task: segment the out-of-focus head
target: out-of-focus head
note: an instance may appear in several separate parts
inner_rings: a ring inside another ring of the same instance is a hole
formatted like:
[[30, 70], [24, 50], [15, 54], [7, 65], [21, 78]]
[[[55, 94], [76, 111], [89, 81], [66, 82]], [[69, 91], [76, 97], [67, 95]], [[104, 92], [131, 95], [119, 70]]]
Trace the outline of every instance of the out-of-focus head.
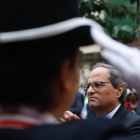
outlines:
[[45, 112], [45, 111], [59, 106], [63, 108], [63, 111], [67, 109], [70, 105], [74, 97], [75, 90], [75, 86], [78, 79], [78, 47], [84, 45], [93, 43], [90, 36], [90, 27], [98, 25], [90, 20], [85, 20], [79, 17], [78, 4], [76, 0], [60, 0], [62, 1], [54, 0], [39, 0], [41, 1], [33, 0], [28, 1], [26, 0], [16, 0], [12, 1], [8, 0], [2, 0], [0, 3], [0, 11], [1, 15], [0, 30], [0, 60], [1, 64], [0, 77], [0, 87], [1, 91], [0, 106], [4, 109], [9, 109], [14, 110], [21, 106], [28, 106], [36, 108], [39, 112]]
[[96, 111], [101, 113], [107, 113], [112, 109], [118, 105], [120, 103], [124, 103], [125, 101], [126, 92], [127, 86], [125, 82], [122, 78], [121, 74], [112, 66], [108, 64], [104, 63], [98, 63], [94, 65], [92, 70], [90, 74], [88, 79], [87, 90], [89, 104], [90, 108], [94, 110], [96, 113]]
[[138, 94], [134, 91], [130, 91], [127, 96], [126, 99], [126, 101], [129, 101], [127, 102], [137, 100], [138, 102]]
[[[61, 92], [61, 100], [65, 95], [69, 96], [67, 102], [66, 106], [69, 106], [75, 92], [75, 87], [78, 77], [78, 47], [72, 46], [67, 52], [64, 46], [58, 47], [52, 46], [48, 49], [45, 44], [41, 42], [31, 43], [27, 42], [23, 42], [22, 44], [16, 43], [9, 45], [4, 45], [1, 48], [1, 60], [2, 58], [1, 67], [1, 77], [0, 84], [1, 94], [0, 105], [5, 108], [9, 107], [13, 109], [18, 106], [25, 106], [36, 107], [41, 113], [52, 107], [58, 106], [57, 101], [59, 99], [59, 95]], [[55, 96], [57, 98], [55, 101]]]

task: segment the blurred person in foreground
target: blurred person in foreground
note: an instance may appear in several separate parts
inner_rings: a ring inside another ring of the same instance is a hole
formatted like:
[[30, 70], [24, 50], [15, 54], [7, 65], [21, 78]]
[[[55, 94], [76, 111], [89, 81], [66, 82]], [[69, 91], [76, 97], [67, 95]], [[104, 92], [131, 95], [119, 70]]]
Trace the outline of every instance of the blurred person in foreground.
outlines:
[[7, 140], [11, 139], [16, 140], [18, 139], [23, 140], [27, 139], [32, 140], [56, 139], [67, 140], [87, 139], [89, 140], [98, 139], [98, 140], [119, 138], [126, 133], [122, 127], [109, 120], [101, 118], [95, 118], [94, 120], [84, 121], [79, 121], [71, 123], [67, 123], [62, 125], [55, 125], [57, 119], [62, 116], [63, 112], [69, 108], [75, 96], [75, 85], [78, 78], [78, 73], [79, 69], [78, 66], [79, 62], [78, 57], [78, 46], [94, 43], [92, 39], [91, 41], [90, 29], [93, 28], [103, 29], [93, 21], [79, 17], [78, 10], [78, 5], [76, 0], [62, 0], [60, 1], [56, 0], [52, 1], [48, 0], [39, 0], [41, 1], [33, 0], [28, 1], [26, 0], [13, 0], [15, 1], [7, 0], [0, 0], [0, 7], [1, 18], [0, 25], [0, 89], [1, 93], [0, 102], [0, 139]]

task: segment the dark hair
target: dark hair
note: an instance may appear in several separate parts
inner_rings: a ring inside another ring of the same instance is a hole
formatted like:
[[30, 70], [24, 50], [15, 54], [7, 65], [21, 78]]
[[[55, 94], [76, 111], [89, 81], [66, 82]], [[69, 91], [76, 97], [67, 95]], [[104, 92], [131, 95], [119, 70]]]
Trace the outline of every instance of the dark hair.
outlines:
[[1, 63], [0, 70], [1, 68], [0, 75], [0, 88], [1, 92], [0, 101], [0, 106], [4, 109], [10, 109], [14, 110], [23, 105], [26, 106], [35, 107], [38, 111], [43, 112], [51, 107], [55, 106], [54, 99], [54, 93], [52, 92], [54, 79], [57, 79], [59, 76], [60, 69], [65, 60], [69, 59], [71, 62], [71, 68], [75, 62], [75, 56], [77, 52], [77, 46], [71, 46], [63, 41], [63, 42], [56, 41], [49, 39], [46, 44], [45, 38], [41, 40], [20, 42], [9, 44], [4, 44], [0, 46], [0, 57]]
[[118, 88], [118, 86], [122, 84], [124, 87], [123, 93], [122, 94], [120, 98], [119, 99], [121, 103], [125, 103], [126, 100], [127, 86], [126, 82], [124, 81], [120, 72], [113, 66], [103, 62], [98, 62], [100, 63], [96, 63], [92, 68], [92, 70], [98, 67], [104, 67], [109, 69], [109, 73], [108, 78], [112, 84], [114, 88]]

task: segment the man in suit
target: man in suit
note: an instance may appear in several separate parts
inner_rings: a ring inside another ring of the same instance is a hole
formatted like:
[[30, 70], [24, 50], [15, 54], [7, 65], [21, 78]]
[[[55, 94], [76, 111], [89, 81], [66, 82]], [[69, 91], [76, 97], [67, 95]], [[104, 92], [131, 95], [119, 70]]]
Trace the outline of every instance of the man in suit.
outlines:
[[62, 116], [63, 112], [69, 108], [75, 96], [75, 85], [78, 79], [78, 72], [79, 70], [78, 65], [79, 61], [78, 48], [79, 46], [93, 43], [90, 33], [90, 28], [97, 28], [102, 31], [102, 28], [93, 21], [87, 19], [79, 18], [78, 5], [76, 0], [60, 0], [62, 1], [54, 0], [39, 0], [41, 1], [33, 0], [28, 1], [26, 0], [13, 0], [15, 1], [7, 0], [0, 0], [0, 7], [1, 18], [0, 25], [0, 88], [1, 92], [0, 103], [0, 139], [7, 140], [11, 139], [13, 140], [18, 139], [23, 140], [27, 139], [32, 140], [56, 139], [67, 140], [87, 139], [91, 140], [96, 139], [100, 140], [107, 139], [112, 139], [125, 134], [125, 130], [121, 126], [117, 125], [109, 120], [101, 118], [97, 118], [89, 121], [82, 121], [59, 125], [55, 125], [57, 119]]
[[96, 116], [101, 115], [105, 116], [107, 118], [115, 120], [117, 122], [122, 123], [125, 128], [129, 129], [130, 134], [134, 137], [140, 137], [140, 116], [139, 116], [128, 111], [127, 110], [124, 106], [125, 98], [126, 96], [127, 86], [121, 75], [119, 71], [115, 69], [115, 67], [105, 63], [98, 63], [94, 65], [92, 70], [89, 76], [88, 81], [88, 82], [85, 87], [86, 91], [88, 95], [88, 100], [90, 108], [95, 112]]

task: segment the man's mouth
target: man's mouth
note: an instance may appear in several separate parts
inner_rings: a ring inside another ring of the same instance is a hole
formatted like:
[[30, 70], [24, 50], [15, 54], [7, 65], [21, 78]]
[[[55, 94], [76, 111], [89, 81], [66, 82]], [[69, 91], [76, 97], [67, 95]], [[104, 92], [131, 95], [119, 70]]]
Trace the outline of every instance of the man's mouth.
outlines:
[[97, 99], [97, 97], [91, 96], [87, 99], [91, 100], [89, 99]]

